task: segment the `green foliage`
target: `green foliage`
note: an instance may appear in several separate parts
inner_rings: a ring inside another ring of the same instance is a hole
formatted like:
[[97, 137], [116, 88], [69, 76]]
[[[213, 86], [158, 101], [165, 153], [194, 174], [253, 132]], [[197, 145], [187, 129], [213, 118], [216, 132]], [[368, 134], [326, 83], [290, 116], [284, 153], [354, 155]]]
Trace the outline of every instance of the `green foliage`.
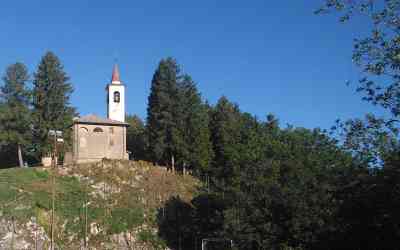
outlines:
[[[268, 115], [265, 123], [247, 113], [241, 112], [238, 106], [230, 102], [226, 97], [222, 97], [210, 111], [211, 117], [210, 123], [212, 144], [215, 155], [211, 165], [202, 174], [208, 176], [204, 192], [192, 200], [190, 204], [176, 199], [171, 199], [159, 213], [159, 222], [160, 234], [172, 248], [195, 249], [200, 247], [199, 238], [233, 239], [238, 249], [299, 249], [316, 247], [325, 240], [325, 236], [336, 230], [335, 219], [340, 201], [336, 200], [335, 191], [347, 180], [343, 179], [354, 164], [351, 155], [339, 148], [336, 142], [318, 129], [312, 130], [288, 127], [287, 129], [281, 129], [277, 120], [273, 115]], [[168, 214], [179, 214], [185, 223]]]
[[11, 145], [7, 145], [0, 142], [0, 160], [1, 164], [0, 169], [7, 168], [9, 168], [17, 166], [18, 162], [17, 164], [16, 158], [11, 158], [10, 155], [14, 155], [17, 150], [16, 146]]
[[159, 249], [161, 250], [166, 248], [164, 241], [163, 241], [153, 232], [149, 230], [141, 230], [137, 235], [139, 241], [148, 244], [154, 248], [155, 249]]
[[210, 126], [213, 149], [215, 155], [214, 160], [214, 165], [212, 171], [212, 175], [217, 179], [213, 180], [216, 182], [220, 180], [224, 182], [230, 180], [235, 173], [238, 161], [240, 142], [240, 112], [238, 106], [231, 103], [229, 101], [226, 97], [221, 97], [215, 107], [212, 111], [211, 122]]
[[[133, 237], [129, 244], [136, 244], [137, 239], [144, 246], [150, 246], [154, 249], [165, 249], [165, 242], [159, 238], [155, 229], [156, 223], [156, 212], [161, 203], [176, 193], [187, 200], [191, 198], [197, 182], [189, 176], [184, 177], [169, 173], [157, 168], [152, 168], [149, 162], [116, 161], [106, 160], [100, 163], [71, 167], [68, 175], [61, 175], [56, 172], [54, 176], [56, 185], [55, 214], [55, 237], [58, 246], [67, 249], [76, 249], [87, 234], [90, 247], [112, 242], [112, 235], [122, 233], [137, 233], [137, 237]], [[31, 168], [0, 170], [0, 217], [7, 220], [15, 220], [18, 224], [27, 223], [33, 216], [49, 235], [50, 234], [52, 181], [53, 172], [48, 170]], [[93, 223], [100, 231], [95, 235], [90, 232]]]
[[264, 158], [255, 156], [239, 163], [240, 169], [238, 186], [225, 195], [230, 206], [225, 213], [225, 223], [230, 236], [237, 241], [240, 249], [251, 249], [255, 247], [263, 249], [273, 248], [280, 244], [287, 244], [292, 247], [309, 247], [319, 240], [318, 238], [324, 231], [328, 230], [336, 204], [332, 200], [332, 192], [335, 188], [335, 177], [336, 171], [341, 172], [340, 168], [347, 166], [349, 158], [335, 146], [335, 142], [330, 140], [318, 131], [309, 131], [305, 129], [288, 129], [280, 132], [277, 137], [268, 136], [268, 141], [264, 141]]
[[176, 134], [176, 128], [174, 125], [176, 100], [178, 95], [177, 86], [177, 79], [179, 72], [179, 67], [174, 59], [170, 58], [162, 60], [153, 76], [150, 93], [148, 98], [147, 119], [147, 130], [149, 142], [149, 151], [153, 161], [163, 163], [167, 163], [171, 157], [175, 152], [172, 143], [172, 139]]
[[370, 169], [364, 168], [355, 168], [349, 173], [345, 184], [341, 186], [335, 194], [335, 199], [340, 200], [341, 204], [336, 214], [334, 224], [336, 229], [335, 236], [331, 235], [327, 235], [326, 244], [335, 249], [345, 248], [376, 249], [390, 249], [399, 244], [400, 231], [398, 227], [400, 220], [397, 212], [400, 206], [399, 198], [399, 182], [400, 178], [399, 171], [399, 151], [394, 151], [389, 157], [384, 160], [383, 168]]
[[326, 232], [324, 240], [320, 242], [319, 248], [344, 249], [394, 249], [399, 243], [399, 218], [396, 214], [399, 206], [398, 191], [399, 142], [400, 89], [399, 30], [400, 0], [372, 1], [360, 0], [356, 1], [327, 0], [318, 13], [339, 13], [341, 21], [349, 21], [355, 18], [363, 18], [363, 23], [371, 30], [370, 34], [364, 37], [354, 39], [353, 60], [360, 69], [361, 76], [357, 84], [357, 91], [363, 95], [363, 100], [387, 110], [387, 117], [378, 117], [373, 114], [367, 114], [365, 119], [356, 118], [342, 122], [338, 120], [332, 130], [343, 138], [343, 148], [352, 153], [358, 163], [356, 167], [349, 168], [337, 181], [337, 188], [333, 198], [339, 202], [331, 227], [331, 232]]
[[180, 73], [180, 68], [176, 61], [170, 57], [161, 61], [153, 77], [149, 98], [148, 113], [146, 127], [148, 138], [148, 149], [153, 161], [168, 165], [177, 164], [178, 168], [184, 169], [189, 168], [199, 174], [199, 169], [203, 169], [208, 167], [212, 158], [212, 154], [208, 124], [208, 114], [206, 106], [203, 104], [195, 84], [189, 75]]
[[142, 224], [143, 222], [143, 218], [144, 210], [139, 207], [134, 208], [130, 207], [128, 208], [120, 207], [116, 207], [111, 210], [111, 214], [110, 215], [106, 220], [109, 235], [110, 234], [116, 234], [127, 231], [128, 230], [138, 226]]
[[[195, 182], [190, 176], [177, 176], [151, 167], [143, 162], [134, 163], [105, 160], [100, 163], [75, 169], [80, 179], [56, 174], [56, 233], [58, 246], [65, 247], [71, 239], [79, 241], [85, 237], [91, 222], [101, 226], [100, 234], [88, 237], [91, 245], [111, 240], [110, 235], [136, 230], [138, 241], [157, 250], [167, 246], [173, 249], [199, 249], [203, 238], [232, 239], [237, 249], [388, 249], [399, 244], [400, 233], [399, 200], [399, 140], [398, 136], [399, 94], [398, 38], [396, 32], [399, 22], [392, 22], [400, 7], [400, 1], [388, 0], [373, 8], [375, 1], [328, 1], [322, 12], [336, 10], [345, 13], [341, 20], [348, 20], [358, 13], [367, 14], [376, 25], [370, 38], [356, 40], [353, 58], [366, 76], [359, 80], [359, 91], [365, 94], [363, 99], [386, 109], [391, 113], [390, 120], [368, 115], [365, 120], [357, 119], [337, 123], [334, 128], [343, 138], [341, 147], [323, 131], [289, 127], [282, 129], [277, 119], [270, 113], [263, 122], [248, 113], [243, 112], [225, 97], [221, 97], [215, 106], [204, 103], [195, 83], [189, 75], [180, 73], [180, 67], [173, 58], [161, 59], [152, 81], [146, 124], [137, 116], [128, 116], [127, 146], [135, 159], [150, 159], [157, 163], [171, 165], [174, 160], [178, 169], [188, 169], [206, 182], [200, 190], [194, 190]], [[53, 53], [49, 52], [42, 59], [35, 74], [33, 94], [26, 87], [28, 75], [25, 65], [18, 63], [9, 66], [5, 74], [0, 105], [0, 157], [9, 160], [9, 154], [15, 155], [19, 146], [27, 153], [32, 127], [34, 147], [37, 153], [46, 154], [50, 149], [47, 136], [48, 129], [68, 131], [74, 111], [69, 102], [72, 87], [60, 61]], [[32, 169], [13, 169], [0, 172], [0, 209], [2, 217], [24, 223], [34, 215], [46, 231], [50, 230], [49, 214], [51, 209], [51, 172]], [[29, 110], [33, 95], [33, 115]], [[15, 159], [6, 163], [15, 166]], [[153, 227], [158, 225], [158, 236]], [[381, 168], [370, 168], [375, 164]]]
[[399, 45], [400, 37], [398, 31], [400, 27], [399, 17], [400, 13], [400, 0], [384, 0], [374, 1], [360, 0], [354, 1], [332, 0], [326, 0], [324, 5], [316, 13], [339, 13], [341, 21], [349, 21], [356, 18], [361, 18], [370, 32], [368, 36], [354, 38], [353, 61], [360, 70], [360, 78], [357, 84], [357, 91], [362, 94], [362, 99], [376, 106], [380, 106], [386, 110], [388, 115], [384, 117], [378, 117], [369, 113], [364, 119], [354, 119], [343, 122], [339, 121], [334, 127], [344, 139], [346, 148], [351, 151], [362, 161], [372, 165], [380, 165], [383, 155], [397, 147], [399, 143], [400, 101], [400, 68]]
[[[29, 76], [27, 68], [24, 64], [20, 63], [9, 65], [3, 78], [4, 84], [0, 89], [1, 93], [0, 106], [0, 141], [3, 146], [14, 148], [15, 159], [17, 159], [17, 148], [22, 149], [20, 148], [26, 146], [30, 143], [31, 135], [30, 125], [31, 123], [31, 112], [29, 108], [31, 100], [31, 94], [27, 87]], [[22, 158], [20, 158], [20, 167], [23, 162]]]
[[[36, 182], [41, 183], [47, 180], [47, 173], [42, 173], [32, 169], [12, 169], [8, 170], [1, 170], [0, 175], [0, 189], [1, 209], [4, 217], [9, 218], [13, 217], [24, 221], [30, 218], [34, 213], [34, 205], [41, 200], [48, 200], [48, 197], [46, 192], [35, 193], [34, 197], [32, 200], [31, 186], [31, 182]], [[19, 206], [19, 210], [15, 208]]]
[[159, 233], [161, 237], [168, 240], [168, 245], [174, 249], [191, 249], [193, 246], [193, 231], [191, 227], [193, 226], [191, 217], [192, 209], [190, 205], [186, 202], [182, 200], [178, 197], [173, 197], [167, 201], [162, 211], [160, 210], [158, 215], [159, 227]]
[[131, 152], [131, 156], [130, 154], [131, 159], [140, 160], [145, 160], [146, 158], [146, 150], [147, 148], [146, 141], [145, 126], [143, 121], [139, 117], [135, 115], [131, 116], [132, 115], [127, 115], [126, 118], [126, 122], [130, 125], [127, 129], [127, 150]]
[[182, 166], [192, 169], [198, 174], [208, 168], [211, 162], [213, 155], [210, 138], [209, 121], [208, 111], [206, 106], [202, 102], [200, 93], [199, 93], [195, 84], [189, 75], [184, 75], [181, 81], [178, 83], [180, 111], [176, 120], [177, 124], [177, 128], [180, 132], [182, 142], [177, 143], [178, 161], [176, 162]]
[[50, 149], [50, 145], [48, 142], [48, 131], [52, 129], [64, 131], [67, 142], [70, 137], [68, 128], [72, 125], [72, 119], [75, 113], [75, 109], [70, 104], [69, 100], [73, 90], [71, 83], [69, 82], [69, 78], [65, 72], [62, 64], [57, 56], [51, 52], [47, 52], [42, 58], [35, 74], [34, 73], [33, 90], [33, 113], [34, 143], [35, 149], [38, 155], [42, 155], [48, 153]]

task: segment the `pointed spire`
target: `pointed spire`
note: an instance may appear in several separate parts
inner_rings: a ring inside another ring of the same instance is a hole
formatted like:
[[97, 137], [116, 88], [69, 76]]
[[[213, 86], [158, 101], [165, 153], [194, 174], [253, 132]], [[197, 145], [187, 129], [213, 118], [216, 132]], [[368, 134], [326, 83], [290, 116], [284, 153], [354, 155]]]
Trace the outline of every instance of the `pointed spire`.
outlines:
[[114, 66], [112, 74], [112, 83], [120, 83], [120, 76], [118, 66], [117, 64], [114, 64]]

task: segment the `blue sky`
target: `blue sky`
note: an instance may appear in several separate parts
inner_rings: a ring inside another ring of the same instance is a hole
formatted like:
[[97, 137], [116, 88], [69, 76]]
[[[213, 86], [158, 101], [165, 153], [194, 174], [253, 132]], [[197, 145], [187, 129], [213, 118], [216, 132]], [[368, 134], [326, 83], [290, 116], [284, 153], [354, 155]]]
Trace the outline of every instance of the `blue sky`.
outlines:
[[282, 124], [290, 123], [296, 126], [329, 128], [337, 118], [361, 117], [365, 112], [374, 111], [369, 104], [361, 101], [353, 86], [346, 86], [346, 80], [357, 81], [358, 74], [351, 61], [352, 39], [366, 32], [360, 19], [345, 25], [339, 23], [334, 16], [317, 16], [312, 13], [324, 0], [313, 0], [295, 1], [291, 0], [271, 1], [259, 0], [245, 1], [233, 0], [171, 1], [153, 0], [139, 1], [117, 0], [21, 1], [15, 0], [2, 3], [1, 27], [0, 70], [4, 71], [6, 65], [19, 61], [26, 64], [33, 73], [42, 55], [48, 50], [55, 52], [61, 59], [75, 89], [71, 101], [81, 114], [95, 113], [106, 116], [105, 87], [110, 80], [114, 58], [118, 58], [122, 80], [127, 86], [127, 112], [145, 117], [148, 97], [152, 75], [160, 59], [169, 56], [175, 57], [182, 66], [184, 71], [190, 74], [197, 83], [203, 97], [213, 103], [222, 95], [239, 104], [242, 110], [254, 114], [263, 119], [267, 113], [273, 113], [280, 119]]

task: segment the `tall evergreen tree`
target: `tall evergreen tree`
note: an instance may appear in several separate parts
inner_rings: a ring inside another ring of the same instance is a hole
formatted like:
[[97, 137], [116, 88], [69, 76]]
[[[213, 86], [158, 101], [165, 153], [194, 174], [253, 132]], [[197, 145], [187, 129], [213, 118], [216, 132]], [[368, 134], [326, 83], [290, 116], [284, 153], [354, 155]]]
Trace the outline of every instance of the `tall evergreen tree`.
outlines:
[[176, 166], [183, 169], [189, 168], [193, 170], [207, 167], [210, 163], [212, 156], [212, 150], [210, 140], [210, 135], [208, 126], [209, 120], [207, 107], [203, 103], [195, 84], [189, 75], [180, 73], [180, 68], [174, 59], [168, 58], [161, 61], [153, 77], [151, 92], [149, 98], [148, 114], [146, 127], [148, 138], [150, 155], [155, 161], [170, 165], [174, 168]]
[[66, 73], [65, 74], [64, 68], [58, 57], [53, 52], [47, 52], [42, 58], [35, 74], [33, 84], [34, 85], [33, 92], [33, 115], [34, 141], [36, 152], [40, 155], [47, 154], [51, 148], [51, 144], [48, 143], [48, 134], [49, 130], [54, 129], [63, 131], [65, 139], [69, 139], [69, 133], [68, 129], [72, 124], [72, 119], [75, 113], [75, 109], [70, 104], [70, 96], [73, 92], [73, 88]]
[[230, 102], [227, 98], [223, 96], [218, 101], [212, 112], [211, 125], [210, 124], [212, 143], [215, 156], [213, 163], [212, 176], [215, 177], [215, 181], [220, 182], [220, 185], [226, 186], [233, 176], [239, 161], [240, 137], [241, 114], [238, 106]]
[[151, 90], [148, 100], [147, 117], [146, 127], [149, 144], [149, 153], [154, 161], [160, 163], [167, 164], [170, 162], [173, 167], [174, 165], [176, 151], [173, 144], [173, 140], [177, 138], [177, 131], [176, 126], [174, 126], [175, 117], [177, 113], [176, 104], [176, 100], [178, 95], [177, 78], [179, 75], [179, 67], [175, 60], [171, 58], [167, 58], [160, 61], [157, 69], [152, 79]]
[[184, 75], [178, 84], [179, 96], [179, 105], [181, 108], [176, 121], [180, 131], [179, 135], [182, 135], [183, 139], [177, 152], [181, 154], [180, 162], [183, 167], [189, 167], [198, 174], [207, 170], [211, 162], [213, 155], [212, 147], [210, 138], [209, 117], [207, 107], [202, 102], [201, 96], [192, 78], [188, 75]]
[[27, 68], [23, 63], [16, 63], [9, 66], [8, 67], [3, 78], [4, 84], [1, 88], [1, 98], [2, 102], [0, 116], [0, 140], [9, 147], [15, 147], [17, 151], [19, 166], [23, 167], [23, 158], [22, 149], [29, 141], [31, 133], [31, 113], [29, 108], [31, 93], [26, 86], [29, 79], [29, 76]]

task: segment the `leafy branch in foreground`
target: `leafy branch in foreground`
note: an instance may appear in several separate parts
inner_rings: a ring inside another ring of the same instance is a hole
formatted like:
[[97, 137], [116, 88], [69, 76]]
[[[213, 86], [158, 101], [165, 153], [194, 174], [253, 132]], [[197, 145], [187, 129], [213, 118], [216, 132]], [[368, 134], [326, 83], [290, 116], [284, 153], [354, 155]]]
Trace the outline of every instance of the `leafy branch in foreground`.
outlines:
[[357, 0], [353, 1], [341, 0], [326, 0], [324, 5], [316, 11], [317, 14], [338, 13], [340, 22], [346, 22], [354, 18], [361, 18], [368, 26], [362, 27], [370, 27], [370, 35], [359, 38], [355, 38], [354, 42], [352, 60], [360, 70], [360, 77], [357, 84], [357, 92], [361, 93], [363, 100], [382, 108], [387, 115], [378, 117], [369, 113], [364, 120], [356, 119], [338, 123], [335, 129], [340, 128], [345, 139], [345, 146], [352, 150], [355, 154], [374, 165], [383, 159], [388, 150], [398, 146], [399, 136], [400, 108], [400, 0]]

